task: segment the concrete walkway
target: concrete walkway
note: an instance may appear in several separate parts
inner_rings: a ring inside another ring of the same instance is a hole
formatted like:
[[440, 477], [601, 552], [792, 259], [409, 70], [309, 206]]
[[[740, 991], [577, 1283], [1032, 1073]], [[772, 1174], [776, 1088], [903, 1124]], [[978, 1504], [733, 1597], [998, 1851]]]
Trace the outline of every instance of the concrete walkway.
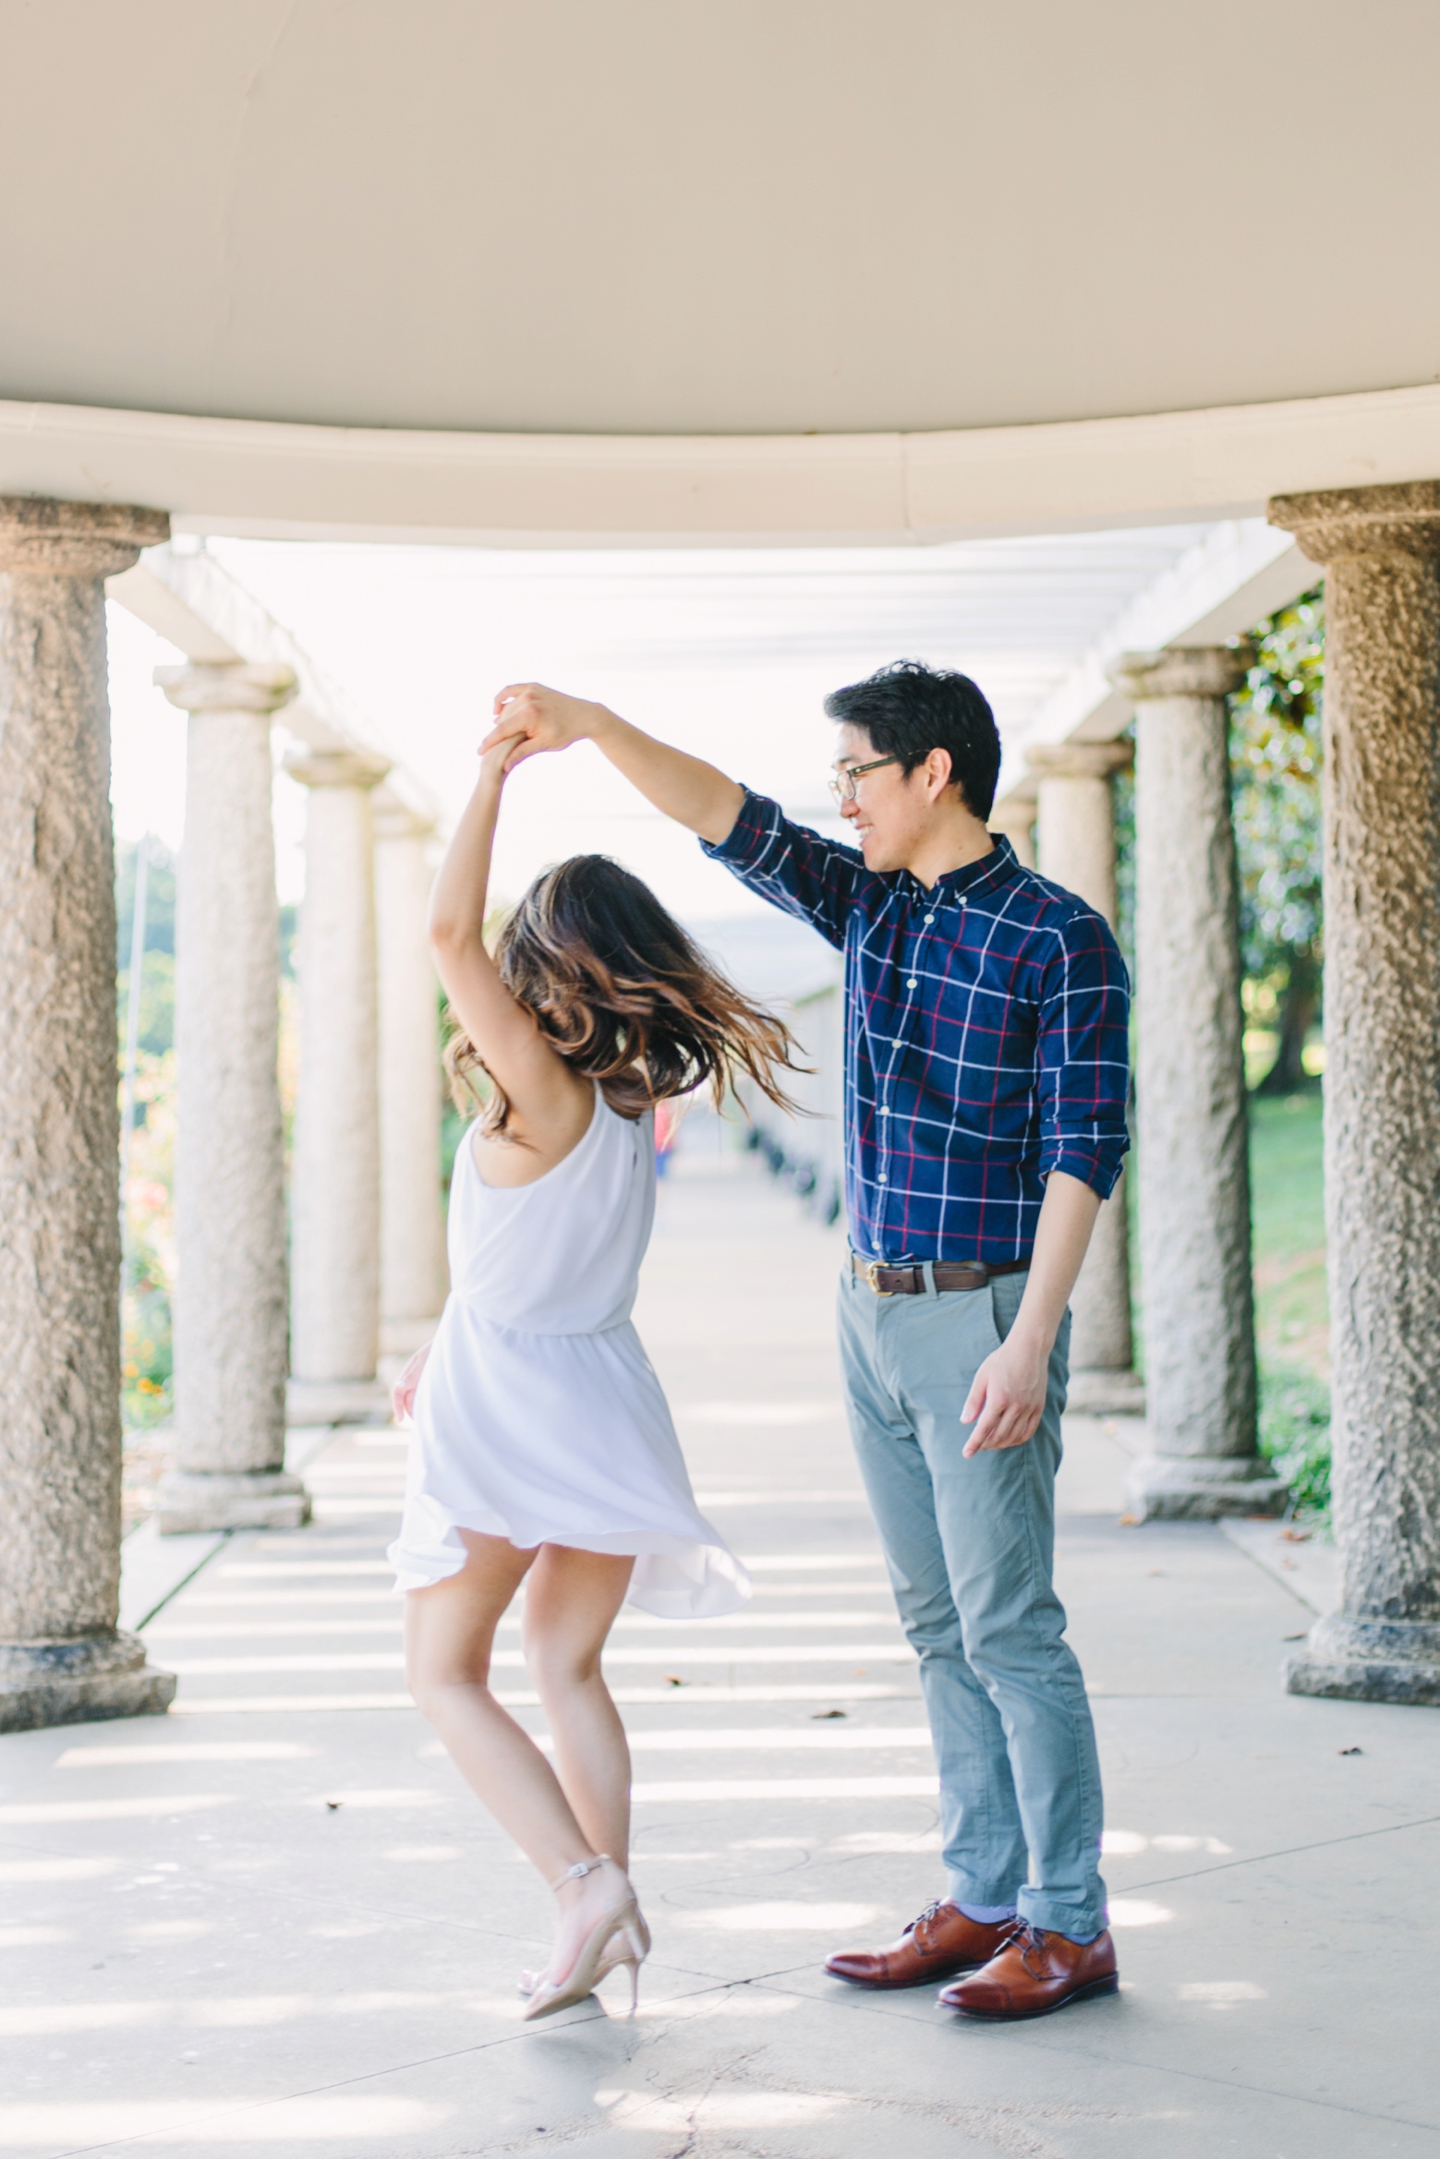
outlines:
[[[928, 1992], [870, 1998], [824, 1978], [823, 1951], [893, 1935], [939, 1888], [933, 1773], [912, 1661], [899, 1633], [840, 1417], [829, 1308], [841, 1246], [749, 1165], [693, 1156], [665, 1188], [639, 1322], [671, 1395], [704, 1501], [753, 1566], [759, 1594], [742, 1616], [689, 1626], [622, 1617], [609, 1664], [635, 1745], [637, 1882], [656, 1936], [634, 2022], [620, 1990], [533, 2031], [521, 2028], [514, 1974], [545, 1951], [548, 1899], [469, 1796], [403, 1694], [397, 1608], [380, 1554], [396, 1516], [404, 1440], [380, 1428], [341, 1433], [310, 1465], [319, 1519], [309, 1533], [231, 1537], [146, 1626], [155, 1654], [182, 1675], [171, 1717], [0, 1739], [0, 2152], [240, 2151], [409, 2159], [567, 2149], [582, 2159], [708, 2159], [708, 2155], [1005, 2155], [1005, 2159], [1353, 2159], [1440, 2154], [1439, 1988], [1430, 1937], [1440, 1806], [1440, 1720], [1431, 1713], [1287, 1699], [1276, 1679], [1283, 1646], [1311, 1617], [1275, 1559], [1204, 1527], [1119, 1527], [1120, 1434], [1073, 1419], [1063, 1498], [1062, 1587], [1096, 1703], [1107, 1782], [1109, 1875], [1124, 1991], [1028, 2026], [969, 2026], [939, 2011]], [[506, 1698], [539, 1729], [512, 1625], [500, 1657]]]

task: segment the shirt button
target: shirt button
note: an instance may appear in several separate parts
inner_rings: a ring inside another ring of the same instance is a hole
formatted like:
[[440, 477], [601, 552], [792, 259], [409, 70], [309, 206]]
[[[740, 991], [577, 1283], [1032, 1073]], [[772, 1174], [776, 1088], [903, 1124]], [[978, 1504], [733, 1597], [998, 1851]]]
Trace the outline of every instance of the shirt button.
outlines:
[[931, 914], [924, 918], [925, 926], [932, 926], [935, 920], [935, 916]]
[[907, 982], [907, 989], [914, 991], [918, 986], [916, 978], [910, 978]]
[[880, 1184], [884, 1184], [888, 1182], [887, 1173], [881, 1172], [878, 1177], [878, 1181]]
[[888, 1107], [882, 1106], [879, 1111], [879, 1114], [882, 1118], [888, 1116], [889, 1112]]

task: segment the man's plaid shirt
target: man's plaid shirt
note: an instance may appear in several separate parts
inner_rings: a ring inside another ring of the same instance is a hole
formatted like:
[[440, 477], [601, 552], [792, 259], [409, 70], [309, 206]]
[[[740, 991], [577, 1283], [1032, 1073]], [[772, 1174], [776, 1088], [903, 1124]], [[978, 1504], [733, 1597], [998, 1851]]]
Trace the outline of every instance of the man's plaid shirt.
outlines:
[[775, 802], [750, 793], [727, 840], [704, 848], [764, 899], [809, 922], [846, 956], [845, 1194], [852, 1241], [860, 1255], [893, 1263], [927, 1260], [1000, 1262], [1029, 1256], [1048, 1172], [1060, 1169], [1108, 1197], [1127, 1149], [1129, 983], [1123, 960], [1106, 921], [1073, 894], [1022, 867], [1005, 837], [981, 860], [944, 875], [929, 892], [908, 872], [870, 873], [860, 854], [790, 822]]

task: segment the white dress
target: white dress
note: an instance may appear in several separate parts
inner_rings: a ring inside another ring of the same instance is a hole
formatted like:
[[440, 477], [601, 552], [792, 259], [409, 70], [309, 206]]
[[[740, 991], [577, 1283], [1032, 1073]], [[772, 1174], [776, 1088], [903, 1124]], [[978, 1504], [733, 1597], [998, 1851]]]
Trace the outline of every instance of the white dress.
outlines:
[[480, 1176], [469, 1130], [458, 1152], [450, 1200], [448, 1243], [452, 1287], [417, 1391], [402, 1530], [388, 1551], [401, 1592], [430, 1585], [460, 1570], [466, 1558], [460, 1528], [507, 1538], [522, 1550], [548, 1542], [595, 1552], [638, 1555], [626, 1601], [666, 1618], [713, 1616], [740, 1608], [752, 1594], [747, 1572], [697, 1508], [668, 1405], [630, 1318], [654, 1218], [656, 1177], [652, 1114], [631, 1122], [610, 1109], [597, 1085], [591, 1123], [578, 1145], [542, 1178], [517, 1188], [488, 1187]]

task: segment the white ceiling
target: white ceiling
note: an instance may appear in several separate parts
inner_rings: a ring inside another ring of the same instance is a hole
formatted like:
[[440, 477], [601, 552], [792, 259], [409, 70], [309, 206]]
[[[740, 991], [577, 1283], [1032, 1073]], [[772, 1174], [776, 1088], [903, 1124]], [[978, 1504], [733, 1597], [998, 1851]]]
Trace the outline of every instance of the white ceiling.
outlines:
[[1440, 180], [1440, 11], [1409, 0], [1209, 1], [1201, 10], [1150, 1], [812, 0], [283, 0], [0, 0], [0, 398], [382, 428], [712, 435], [953, 429], [1164, 412], [1428, 384], [1440, 377], [1440, 282], [1432, 275]]

